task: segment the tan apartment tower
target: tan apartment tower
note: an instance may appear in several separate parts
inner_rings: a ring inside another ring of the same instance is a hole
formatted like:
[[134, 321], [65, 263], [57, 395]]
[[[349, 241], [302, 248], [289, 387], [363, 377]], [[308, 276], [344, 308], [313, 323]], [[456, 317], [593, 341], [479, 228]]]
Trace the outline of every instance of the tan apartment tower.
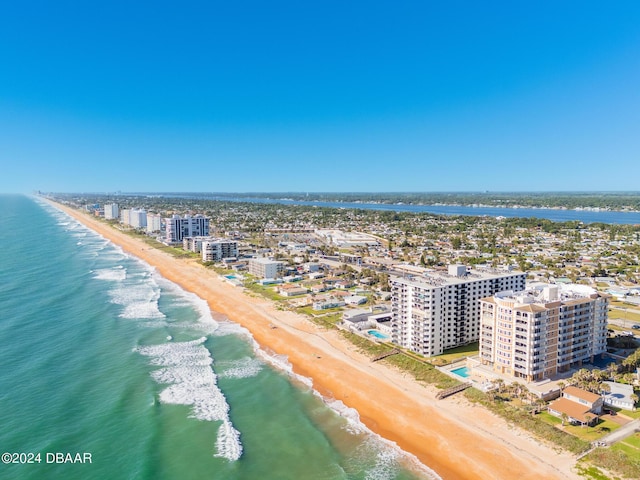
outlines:
[[492, 366], [495, 371], [530, 381], [538, 381], [555, 375], [592, 360], [594, 356], [606, 352], [607, 323], [609, 295], [603, 294], [588, 286], [569, 284], [557, 285], [535, 284], [522, 291], [502, 292], [481, 300], [480, 359], [483, 364]]

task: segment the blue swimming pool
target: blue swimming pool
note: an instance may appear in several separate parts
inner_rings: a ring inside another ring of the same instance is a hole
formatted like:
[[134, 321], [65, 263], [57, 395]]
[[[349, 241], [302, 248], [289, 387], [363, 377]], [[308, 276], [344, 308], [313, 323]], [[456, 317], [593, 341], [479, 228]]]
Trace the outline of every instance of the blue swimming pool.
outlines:
[[367, 333], [379, 339], [382, 339], [385, 340], [390, 338], [386, 335], [376, 330], [368, 330]]
[[238, 278], [237, 277], [233, 275], [225, 275], [225, 279], [226, 278], [230, 280], [234, 280]]
[[452, 373], [463, 378], [465, 378], [469, 377], [470, 373], [468, 367], [464, 366], [466, 367], [460, 367], [453, 370], [450, 372]]

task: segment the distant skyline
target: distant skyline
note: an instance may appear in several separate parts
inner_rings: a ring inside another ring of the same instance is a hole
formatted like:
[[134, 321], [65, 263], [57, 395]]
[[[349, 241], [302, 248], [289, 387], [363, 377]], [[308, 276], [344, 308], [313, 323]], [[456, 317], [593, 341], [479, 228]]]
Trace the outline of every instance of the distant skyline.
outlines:
[[38, 190], [63, 192], [370, 192], [638, 191], [640, 187], [640, 2], [621, 1], [603, 6], [602, 2], [580, 1], [523, 3], [513, 2], [299, 2], [124, 2], [118, 0], [96, 4], [75, 1], [14, 3], [5, 4], [0, 21], [0, 193]]

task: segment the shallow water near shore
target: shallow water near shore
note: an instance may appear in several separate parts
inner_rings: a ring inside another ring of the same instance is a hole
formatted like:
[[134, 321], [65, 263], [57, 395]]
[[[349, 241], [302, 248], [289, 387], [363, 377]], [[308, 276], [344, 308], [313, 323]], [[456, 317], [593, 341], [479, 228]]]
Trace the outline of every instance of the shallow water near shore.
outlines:
[[[367, 430], [358, 420], [356, 413], [315, 393], [306, 379], [293, 376], [285, 359], [261, 352], [246, 330], [210, 312], [205, 302], [156, 274], [151, 267], [123, 253], [120, 249], [51, 206], [24, 196], [0, 196], [0, 304], [3, 312], [0, 322], [0, 397], [0, 451], [41, 454], [40, 463], [0, 465], [0, 477], [22, 479], [60, 478], [211, 479], [395, 479], [438, 478], [413, 458]], [[47, 464], [47, 453], [91, 453], [91, 464]]]

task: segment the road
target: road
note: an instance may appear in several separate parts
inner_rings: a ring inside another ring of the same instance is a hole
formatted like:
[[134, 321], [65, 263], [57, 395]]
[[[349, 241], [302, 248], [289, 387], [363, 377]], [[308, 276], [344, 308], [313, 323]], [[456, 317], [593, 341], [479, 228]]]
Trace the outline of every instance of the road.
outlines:
[[630, 435], [636, 431], [640, 431], [640, 418], [632, 421], [627, 424], [622, 426], [608, 435], [600, 439], [599, 441], [605, 443], [606, 445], [610, 445]]

